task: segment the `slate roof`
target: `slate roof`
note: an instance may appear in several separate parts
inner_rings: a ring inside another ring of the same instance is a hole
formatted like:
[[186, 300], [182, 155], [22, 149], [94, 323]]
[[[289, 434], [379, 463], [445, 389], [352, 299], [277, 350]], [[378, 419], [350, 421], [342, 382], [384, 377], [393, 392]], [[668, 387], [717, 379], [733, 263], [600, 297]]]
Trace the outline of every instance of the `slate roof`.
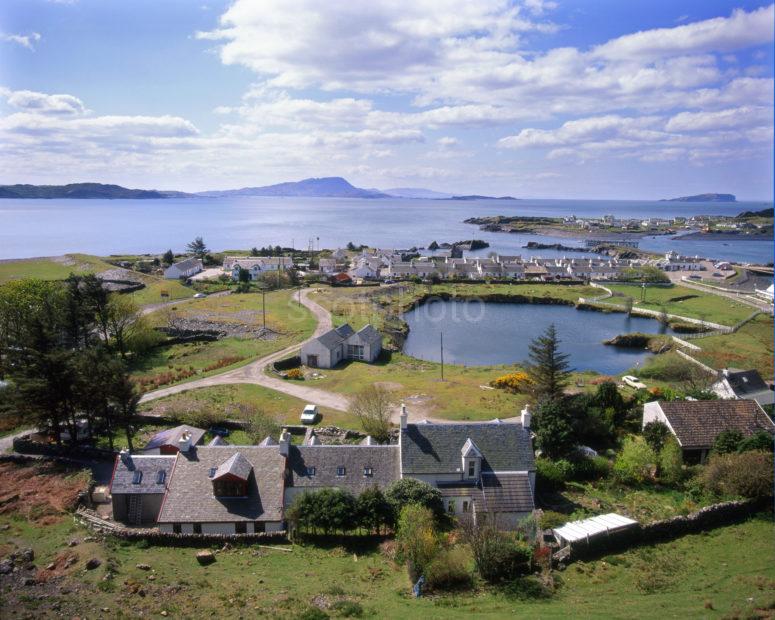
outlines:
[[526, 471], [535, 469], [535, 465], [532, 443], [529, 433], [520, 424], [487, 422], [468, 424], [408, 424], [406, 429], [401, 431], [401, 448], [402, 468], [404, 475], [454, 473], [462, 471], [461, 450], [468, 439], [472, 440], [483, 455], [481, 471]]
[[176, 427], [161, 431], [153, 436], [142, 450], [148, 450], [160, 448], [161, 446], [168, 445], [178, 448], [178, 442], [181, 436], [185, 432], [191, 433], [191, 444], [196, 445], [201, 441], [206, 431], [196, 427], [185, 425], [181, 425]]
[[737, 397], [745, 398], [746, 396], [769, 390], [768, 386], [756, 370], [732, 370], [730, 369], [726, 375], [721, 378], [721, 380], [726, 380]]
[[201, 267], [201, 260], [195, 257], [191, 257], [178, 262], [171, 265], [173, 267], [175, 267], [181, 271], [186, 271], [192, 268], [197, 267]]
[[219, 465], [212, 479], [217, 479], [226, 475], [231, 475], [243, 480], [247, 480], [252, 470], [252, 465], [242, 454], [238, 452]]
[[[331, 445], [297, 446], [291, 445], [288, 462], [290, 473], [288, 487], [301, 487], [310, 489], [331, 488], [335, 487], [348, 490], [356, 495], [369, 488], [376, 486], [383, 489], [400, 477], [399, 449], [397, 445], [376, 445], [372, 446], [358, 445]], [[373, 476], [364, 476], [364, 467], [372, 467]], [[345, 476], [337, 476], [337, 467], [345, 467]], [[315, 475], [310, 477], [307, 473], [309, 467], [315, 467]]]
[[488, 512], [530, 512], [535, 508], [532, 489], [530, 483], [529, 475], [525, 473], [501, 473], [497, 474], [483, 474], [481, 478], [483, 498], [481, 509]]
[[229, 443], [220, 435], [215, 435], [211, 441], [206, 445], [211, 446], [222, 446], [229, 445]]
[[717, 400], [715, 401], [679, 401], [658, 403], [680, 443], [684, 449], [711, 448], [717, 435], [723, 431], [734, 430], [741, 432], [745, 438], [761, 430], [775, 434], [775, 425], [754, 400]]
[[[134, 494], [138, 493], [147, 494], [160, 494], [165, 492], [176, 457], [172, 455], [167, 456], [153, 455], [129, 455], [125, 462], [117, 455], [110, 487], [111, 494]], [[132, 484], [136, 470], [142, 472], [142, 477], [139, 484]], [[165, 480], [160, 485], [157, 481], [159, 471], [165, 471]]]
[[357, 332], [357, 336], [361, 338], [364, 342], [372, 343], [381, 342], [382, 338], [381, 334], [369, 323]]
[[[225, 446], [209, 447], [197, 446], [185, 454], [178, 453], [168, 485], [168, 492], [164, 499], [158, 520], [159, 523], [174, 523], [260, 521], [283, 521], [283, 499], [285, 459], [276, 447], [240, 446]], [[247, 496], [238, 498], [214, 497], [209, 471], [217, 468], [236, 454], [241, 454], [253, 468], [247, 484]]]

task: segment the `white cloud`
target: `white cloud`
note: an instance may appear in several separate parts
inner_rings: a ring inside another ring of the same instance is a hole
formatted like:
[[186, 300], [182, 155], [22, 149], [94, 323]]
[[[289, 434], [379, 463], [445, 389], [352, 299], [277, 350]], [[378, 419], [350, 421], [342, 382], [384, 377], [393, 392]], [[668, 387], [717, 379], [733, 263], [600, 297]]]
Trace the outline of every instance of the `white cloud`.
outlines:
[[743, 107], [726, 109], [712, 112], [708, 111], [696, 112], [682, 112], [670, 118], [665, 127], [666, 131], [702, 131], [741, 127], [761, 126], [769, 124], [772, 119], [772, 108], [745, 106]]
[[28, 90], [12, 91], [5, 89], [0, 91], [0, 96], [5, 96], [9, 104], [13, 107], [27, 111], [32, 111], [43, 114], [64, 115], [79, 115], [87, 112], [81, 100], [70, 95], [62, 94], [46, 94]]
[[41, 40], [41, 36], [38, 32], [34, 32], [25, 35], [19, 34], [6, 34], [0, 33], [0, 40], [16, 44], [21, 46], [29, 50], [34, 51], [36, 43]]
[[447, 148], [458, 146], [459, 142], [455, 137], [449, 137], [445, 136], [438, 139], [437, 143], [440, 147]]

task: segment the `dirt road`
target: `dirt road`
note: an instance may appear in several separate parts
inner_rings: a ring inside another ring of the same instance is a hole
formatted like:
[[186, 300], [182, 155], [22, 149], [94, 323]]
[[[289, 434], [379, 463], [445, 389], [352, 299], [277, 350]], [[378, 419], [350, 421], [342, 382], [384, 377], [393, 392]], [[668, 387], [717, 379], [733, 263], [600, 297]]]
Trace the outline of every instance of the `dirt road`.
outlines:
[[[348, 411], [349, 400], [343, 395], [305, 386], [301, 384], [280, 379], [266, 374], [264, 370], [270, 364], [297, 351], [307, 340], [254, 361], [242, 367], [224, 373], [161, 389], [146, 393], [141, 399], [141, 403], [198, 388], [222, 385], [246, 383], [260, 385], [293, 396], [310, 403], [340, 411]], [[312, 312], [317, 320], [317, 326], [310, 340], [331, 329], [332, 325], [330, 313], [310, 298], [316, 289], [306, 289], [301, 292], [301, 303]]]

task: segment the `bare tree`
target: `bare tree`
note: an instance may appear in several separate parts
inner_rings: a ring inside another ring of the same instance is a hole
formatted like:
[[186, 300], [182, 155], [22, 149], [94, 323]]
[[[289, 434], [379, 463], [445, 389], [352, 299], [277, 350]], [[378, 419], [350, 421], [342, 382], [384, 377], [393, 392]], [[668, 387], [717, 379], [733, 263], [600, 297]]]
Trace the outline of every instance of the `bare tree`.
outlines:
[[395, 406], [395, 402], [389, 390], [381, 386], [372, 385], [357, 393], [352, 399], [349, 411], [358, 418], [365, 432], [378, 441], [383, 442], [389, 439], [391, 413]]

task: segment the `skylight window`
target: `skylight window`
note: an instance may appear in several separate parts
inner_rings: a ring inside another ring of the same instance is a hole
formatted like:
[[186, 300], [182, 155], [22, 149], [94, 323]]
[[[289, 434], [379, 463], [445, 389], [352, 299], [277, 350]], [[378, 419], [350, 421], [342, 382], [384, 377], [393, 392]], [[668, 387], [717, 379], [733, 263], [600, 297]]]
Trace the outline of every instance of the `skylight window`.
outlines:
[[132, 484], [138, 485], [140, 484], [142, 480], [143, 472], [138, 470], [134, 472], [132, 480]]
[[159, 484], [164, 484], [166, 480], [166, 471], [162, 470], [157, 471], [157, 476], [156, 483]]
[[337, 468], [337, 476], [342, 477], [346, 475], [346, 468], [342, 466], [338, 467]]
[[364, 477], [372, 477], [373, 475], [373, 468], [371, 467], [364, 467], [363, 469], [363, 473]]
[[211, 467], [209, 470], [208, 476], [209, 478], [213, 478], [214, 477], [217, 470], [217, 468], [215, 467]]
[[314, 477], [316, 474], [316, 467], [312, 466], [313, 467], [307, 467], [306, 470], [306, 475], [309, 477]]

